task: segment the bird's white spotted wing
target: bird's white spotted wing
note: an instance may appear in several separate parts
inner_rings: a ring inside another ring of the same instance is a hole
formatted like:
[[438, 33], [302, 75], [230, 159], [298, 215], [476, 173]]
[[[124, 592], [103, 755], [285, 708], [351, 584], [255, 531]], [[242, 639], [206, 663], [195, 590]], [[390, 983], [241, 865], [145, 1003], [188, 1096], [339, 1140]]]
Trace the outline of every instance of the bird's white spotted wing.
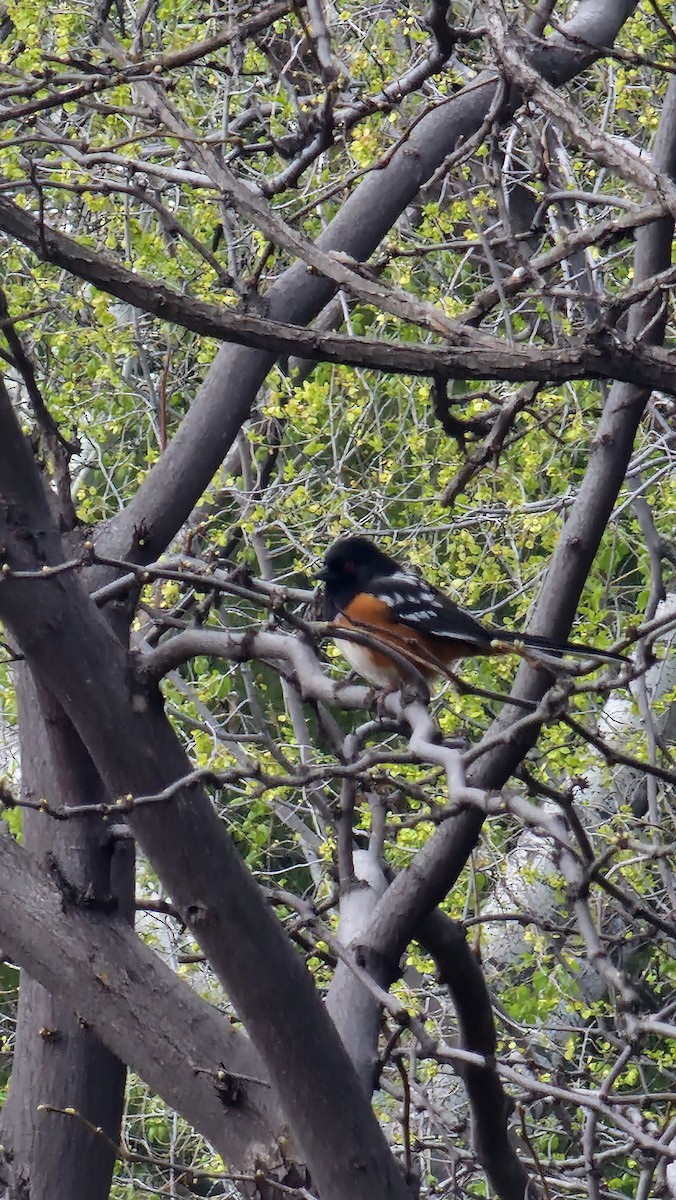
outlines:
[[376, 598], [388, 605], [393, 623], [400, 623], [429, 636], [452, 639], [479, 646], [487, 646], [495, 635], [441, 592], [411, 570], [374, 579], [369, 589]]

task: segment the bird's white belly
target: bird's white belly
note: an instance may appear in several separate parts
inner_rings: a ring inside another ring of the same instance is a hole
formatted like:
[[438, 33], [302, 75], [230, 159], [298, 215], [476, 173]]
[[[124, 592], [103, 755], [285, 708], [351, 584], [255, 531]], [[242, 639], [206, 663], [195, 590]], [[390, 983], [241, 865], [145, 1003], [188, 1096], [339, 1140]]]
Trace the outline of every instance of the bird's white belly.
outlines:
[[346, 639], [336, 639], [335, 644], [352, 669], [374, 686], [383, 687], [399, 683], [399, 673], [394, 663], [387, 665], [382, 661], [374, 661], [372, 653], [364, 646], [351, 642]]

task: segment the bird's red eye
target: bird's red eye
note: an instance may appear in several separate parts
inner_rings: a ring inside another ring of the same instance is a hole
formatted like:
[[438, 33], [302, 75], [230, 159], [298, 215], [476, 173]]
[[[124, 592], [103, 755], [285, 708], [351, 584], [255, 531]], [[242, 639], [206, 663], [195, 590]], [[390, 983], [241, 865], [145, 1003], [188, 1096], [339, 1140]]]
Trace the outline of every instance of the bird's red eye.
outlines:
[[350, 559], [344, 563], [344, 571], [347, 573], [354, 573], [355, 568], [353, 563]]

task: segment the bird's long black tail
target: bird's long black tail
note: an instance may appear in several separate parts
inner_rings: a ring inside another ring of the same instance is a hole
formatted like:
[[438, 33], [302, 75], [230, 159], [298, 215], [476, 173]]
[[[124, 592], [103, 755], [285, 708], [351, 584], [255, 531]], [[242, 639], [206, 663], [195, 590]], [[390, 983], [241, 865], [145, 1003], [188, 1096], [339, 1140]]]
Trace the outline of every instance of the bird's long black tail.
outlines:
[[499, 640], [522, 643], [526, 647], [542, 651], [557, 656], [571, 655], [579, 657], [597, 658], [602, 660], [628, 663], [629, 659], [624, 655], [573, 642], [556, 643], [545, 637], [536, 635], [522, 634], [501, 630], [498, 636]]

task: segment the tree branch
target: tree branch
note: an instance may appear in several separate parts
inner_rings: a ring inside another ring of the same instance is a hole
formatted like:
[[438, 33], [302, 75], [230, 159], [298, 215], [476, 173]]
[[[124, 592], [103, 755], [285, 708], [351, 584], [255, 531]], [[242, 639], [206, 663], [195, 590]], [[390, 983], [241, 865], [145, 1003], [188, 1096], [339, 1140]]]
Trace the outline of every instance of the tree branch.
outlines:
[[[0, 196], [0, 228], [30, 247], [39, 258], [53, 264], [148, 313], [202, 335], [266, 351], [272, 355], [295, 355], [302, 359], [332, 362], [402, 374], [427, 375], [450, 379], [503, 379], [509, 381], [563, 382], [581, 378], [623, 379], [638, 385], [676, 393], [676, 361], [669, 352], [653, 350], [636, 341], [621, 342], [600, 337], [597, 343], [585, 339], [553, 351], [540, 347], [516, 346], [482, 334], [480, 342], [458, 322], [454, 322], [454, 345], [441, 347], [342, 335], [301, 328], [288, 323], [237, 312], [194, 299], [121, 266], [115, 258], [84, 247]], [[151, 524], [146, 520], [149, 537], [144, 541], [147, 553], [154, 542]]]
[[252, 1083], [243, 1085], [245, 1102], [226, 1111], [217, 1086], [221, 1063], [230, 1074], [265, 1079], [265, 1071], [247, 1039], [216, 1009], [199, 998], [190, 986], [173, 973], [122, 919], [81, 904], [65, 903], [63, 892], [13, 838], [0, 830], [0, 937], [5, 952], [54, 995], [62, 999], [115, 1054], [140, 1074], [158, 1095], [195, 1125], [227, 1159], [246, 1167], [252, 1143], [266, 1144], [279, 1118], [270, 1088]]

